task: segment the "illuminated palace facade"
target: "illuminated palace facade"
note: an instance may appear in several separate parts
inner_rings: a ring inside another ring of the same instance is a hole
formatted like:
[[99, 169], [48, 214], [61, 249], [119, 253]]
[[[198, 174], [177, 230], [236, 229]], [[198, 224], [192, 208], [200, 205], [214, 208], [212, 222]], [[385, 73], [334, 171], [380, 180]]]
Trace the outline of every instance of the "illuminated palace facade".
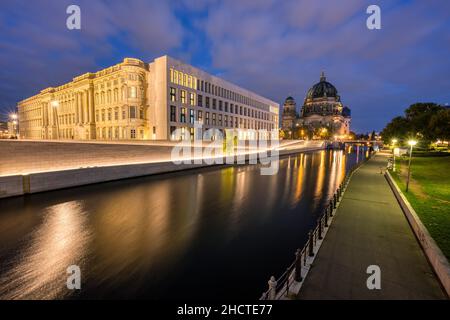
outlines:
[[25, 139], [120, 140], [177, 140], [194, 136], [194, 122], [202, 124], [203, 131], [214, 128], [224, 133], [232, 132], [242, 139], [255, 138], [255, 130], [263, 129], [267, 130], [278, 129], [278, 104], [268, 99], [168, 56], [162, 56], [149, 63], [133, 58], [126, 58], [120, 63], [95, 73], [87, 73], [74, 78], [73, 81], [57, 87], [46, 88], [39, 93], [18, 103], [20, 138]]

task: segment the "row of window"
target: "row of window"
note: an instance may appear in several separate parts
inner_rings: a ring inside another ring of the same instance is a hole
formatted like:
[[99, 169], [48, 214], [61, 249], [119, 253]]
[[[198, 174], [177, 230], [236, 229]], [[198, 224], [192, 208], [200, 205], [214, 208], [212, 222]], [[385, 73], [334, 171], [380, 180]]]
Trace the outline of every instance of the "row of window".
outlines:
[[[109, 110], [104, 109], [100, 110], [102, 111], [96, 110], [96, 122], [105, 121], [119, 120], [119, 112], [120, 108], [116, 107], [114, 110], [114, 112], [112, 108], [107, 109]], [[121, 114], [121, 120], [123, 120], [127, 119], [127, 108], [128, 110], [128, 115], [130, 119], [137, 119], [139, 116], [139, 119], [145, 119], [144, 109], [142, 107], [138, 109], [136, 106], [131, 106], [127, 107], [122, 107]]]
[[195, 77], [174, 69], [170, 67], [170, 82], [176, 84], [191, 88], [197, 90], [226, 99], [234, 101], [234, 102], [243, 104], [257, 108], [266, 109], [270, 107], [263, 103], [249, 97], [224, 88], [203, 80], [201, 80]]
[[[242, 106], [213, 98], [206, 96], [203, 102], [203, 96], [199, 94], [197, 98], [197, 106], [201, 107], [212, 108], [212, 109], [237, 114], [244, 116], [255, 118], [268, 121], [268, 120], [275, 121], [273, 114], [270, 118], [269, 113]], [[170, 86], [170, 101], [173, 102], [181, 101], [182, 104], [187, 104], [187, 94], [189, 97], [189, 105], [195, 106], [195, 93], [189, 92], [185, 90], [176, 90], [178, 89]], [[179, 96], [178, 98], [177, 91], [179, 91]]]
[[[194, 109], [189, 109], [185, 107], [178, 108], [177, 106], [171, 105], [170, 108], [170, 121], [173, 122], [187, 123], [194, 124], [195, 121], [209, 125], [229, 127], [233, 128], [256, 129], [267, 129], [265, 130], [273, 129], [273, 124], [249, 119], [240, 118], [236, 116], [234, 117], [232, 116], [213, 113], [207, 112], [209, 111], [204, 112], [204, 119], [203, 116], [203, 110], [197, 110], [196, 114]], [[176, 110], [179, 109], [179, 112]]]
[[[106, 91], [107, 92], [103, 91], [99, 93], [95, 93], [95, 104], [103, 104], [107, 103], [118, 102], [119, 100], [119, 90], [120, 89], [116, 88], [115, 89]], [[126, 100], [128, 95], [128, 98], [138, 98], [138, 91], [136, 86], [130, 86], [128, 87], [124, 86], [121, 90], [121, 99], [122, 101]], [[140, 94], [143, 95], [143, 93]]]

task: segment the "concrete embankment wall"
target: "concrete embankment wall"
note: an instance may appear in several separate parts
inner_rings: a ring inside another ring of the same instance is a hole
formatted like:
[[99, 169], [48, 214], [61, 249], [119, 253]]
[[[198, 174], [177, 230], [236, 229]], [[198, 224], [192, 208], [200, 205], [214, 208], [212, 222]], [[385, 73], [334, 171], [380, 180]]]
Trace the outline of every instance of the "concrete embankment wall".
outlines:
[[[166, 173], [208, 166], [206, 162], [199, 164], [175, 164], [170, 161], [156, 161], [160, 159], [169, 157], [173, 146], [151, 146], [106, 144], [33, 142], [17, 142], [10, 144], [1, 140], [0, 145], [0, 153], [1, 157], [0, 168], [11, 175], [0, 176], [0, 198], [15, 196], [103, 182], [155, 174]], [[280, 156], [301, 152], [312, 151], [323, 149], [323, 143], [312, 142], [299, 145], [299, 149], [279, 150]], [[12, 153], [6, 154], [5, 149]], [[15, 163], [9, 159], [16, 159]]]

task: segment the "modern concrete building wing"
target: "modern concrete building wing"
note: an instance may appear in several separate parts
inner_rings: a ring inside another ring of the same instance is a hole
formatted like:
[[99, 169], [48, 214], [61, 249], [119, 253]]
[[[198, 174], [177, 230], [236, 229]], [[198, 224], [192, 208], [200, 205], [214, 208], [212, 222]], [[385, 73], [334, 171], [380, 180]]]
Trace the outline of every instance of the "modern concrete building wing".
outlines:
[[18, 103], [20, 138], [27, 139], [123, 140], [176, 140], [189, 135], [194, 137], [194, 122], [203, 123], [203, 130], [214, 128], [223, 132], [227, 129], [240, 129], [239, 138], [252, 138], [255, 133], [251, 130], [265, 129], [269, 130], [278, 129], [278, 115], [279, 105], [275, 102], [168, 56], [162, 56], [149, 63], [133, 58], [125, 58], [121, 63], [94, 73], [86, 73], [61, 86], [46, 88], [39, 93]]

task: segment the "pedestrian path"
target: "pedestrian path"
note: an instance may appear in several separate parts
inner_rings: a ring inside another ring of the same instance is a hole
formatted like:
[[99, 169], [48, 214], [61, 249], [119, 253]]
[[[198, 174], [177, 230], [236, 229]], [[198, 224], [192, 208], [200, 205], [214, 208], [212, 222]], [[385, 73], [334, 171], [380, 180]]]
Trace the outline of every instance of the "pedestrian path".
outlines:
[[[445, 299], [446, 296], [425, 257], [392, 191], [380, 170], [386, 163], [386, 156], [376, 155], [354, 173], [340, 204], [337, 213], [298, 296], [299, 299]], [[366, 269], [373, 264], [380, 267], [381, 290], [369, 290], [366, 283], [369, 276]]]

